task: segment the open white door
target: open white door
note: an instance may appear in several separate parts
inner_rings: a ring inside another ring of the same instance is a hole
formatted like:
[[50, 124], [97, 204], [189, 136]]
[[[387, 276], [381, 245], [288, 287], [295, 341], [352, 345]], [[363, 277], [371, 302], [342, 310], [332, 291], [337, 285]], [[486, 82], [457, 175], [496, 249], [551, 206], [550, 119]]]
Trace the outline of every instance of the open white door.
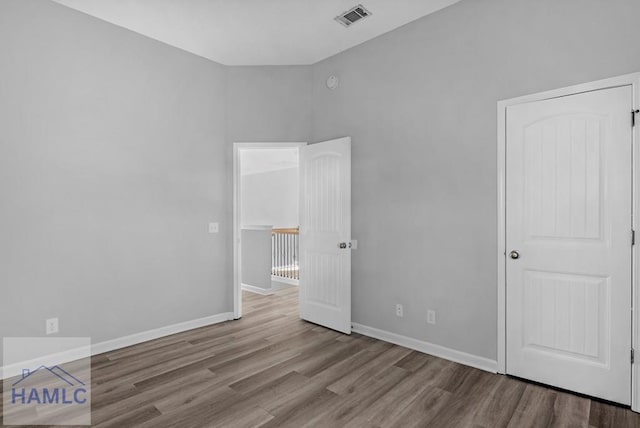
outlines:
[[338, 139], [310, 145], [300, 148], [300, 263], [300, 318], [347, 334], [351, 333], [351, 251], [350, 247], [351, 231], [351, 137], [346, 137]]

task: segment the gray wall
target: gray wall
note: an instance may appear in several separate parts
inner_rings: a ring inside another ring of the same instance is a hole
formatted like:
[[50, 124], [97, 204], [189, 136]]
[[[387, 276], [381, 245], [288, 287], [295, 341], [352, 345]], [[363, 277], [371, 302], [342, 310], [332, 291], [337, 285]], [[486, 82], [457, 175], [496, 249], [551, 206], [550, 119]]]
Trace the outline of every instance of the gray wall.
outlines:
[[[640, 44], [636, 43], [640, 2], [636, 0], [606, 2], [599, 0], [466, 0], [313, 66], [313, 141], [348, 135], [353, 136], [353, 236], [359, 240], [359, 249], [353, 252], [353, 321], [494, 359], [496, 355], [496, 259], [496, 104], [498, 100], [632, 72], [640, 71]], [[323, 82], [332, 73], [341, 78], [340, 88], [330, 92]], [[427, 307], [437, 310], [437, 326], [426, 325]], [[404, 318], [395, 318], [394, 303], [404, 303]]]
[[264, 289], [271, 289], [271, 230], [256, 230], [244, 229], [241, 231], [242, 249], [242, 283]]
[[[44, 0], [4, 0], [0, 1], [0, 259], [0, 336], [44, 335], [45, 318], [59, 316], [62, 336], [89, 335], [96, 342], [231, 310], [232, 261], [227, 247], [231, 232], [228, 208], [232, 190], [228, 183], [225, 102], [226, 81], [225, 67]], [[207, 222], [218, 220], [221, 224], [220, 235], [207, 234]]]
[[312, 116], [311, 99], [312, 68], [308, 66], [265, 66], [263, 67], [227, 67], [227, 96], [228, 100], [227, 111], [227, 139], [231, 142], [309, 142]]
[[245, 175], [241, 176], [241, 224], [246, 225], [270, 225], [276, 228], [290, 228], [299, 226], [299, 169], [295, 167], [285, 169]]
[[[635, 42], [640, 3], [636, 0], [541, 0], [467, 0], [310, 67], [224, 67], [44, 0], [1, 0], [0, 5], [0, 287], [0, 335], [41, 335], [45, 318], [59, 316], [63, 335], [90, 335], [98, 341], [231, 310], [232, 252], [231, 219], [232, 141], [318, 141], [345, 135], [353, 136], [353, 234], [361, 246], [353, 255], [353, 321], [491, 358], [496, 356], [496, 223], [496, 100], [640, 70], [640, 46]], [[341, 77], [341, 86], [332, 92], [323, 83], [330, 73]], [[220, 235], [206, 235], [206, 222], [221, 221]], [[430, 326], [425, 323], [427, 307], [437, 310], [438, 325]], [[395, 302], [405, 303], [404, 319], [394, 317]]]

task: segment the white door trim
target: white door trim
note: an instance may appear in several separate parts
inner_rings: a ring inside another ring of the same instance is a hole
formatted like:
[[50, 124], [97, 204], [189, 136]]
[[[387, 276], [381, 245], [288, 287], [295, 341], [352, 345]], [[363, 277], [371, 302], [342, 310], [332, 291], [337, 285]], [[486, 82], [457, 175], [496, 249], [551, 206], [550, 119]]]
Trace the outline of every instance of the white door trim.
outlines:
[[241, 246], [240, 239], [241, 233], [240, 229], [242, 225], [240, 215], [241, 211], [240, 178], [240, 158], [239, 153], [241, 149], [262, 148], [288, 148], [306, 146], [307, 142], [234, 142], [233, 147], [233, 273], [234, 277], [233, 282], [233, 319], [239, 319], [242, 315], [242, 302], [241, 295], [242, 291], [241, 287], [242, 283], [241, 272]]
[[[498, 280], [497, 289], [497, 305], [498, 309], [497, 324], [497, 351], [498, 373], [506, 374], [506, 220], [505, 180], [506, 166], [506, 108], [518, 104], [560, 97], [597, 90], [631, 85], [633, 89], [633, 109], [640, 109], [640, 72], [626, 75], [514, 98], [497, 102], [497, 125], [498, 129], [497, 150], [497, 194], [498, 198], [497, 257]], [[638, 230], [639, 221], [635, 213], [640, 212], [640, 178], [637, 173], [640, 169], [640, 158], [636, 146], [640, 141], [640, 113], [636, 118], [636, 126], [633, 132], [633, 215], [632, 224], [634, 230]], [[636, 244], [632, 249], [632, 299], [633, 308], [640, 307], [640, 295], [637, 281], [640, 262]], [[631, 409], [640, 412], [640, 362], [632, 365], [631, 394]], [[633, 310], [632, 319], [632, 348], [636, 348], [640, 342], [640, 316]]]

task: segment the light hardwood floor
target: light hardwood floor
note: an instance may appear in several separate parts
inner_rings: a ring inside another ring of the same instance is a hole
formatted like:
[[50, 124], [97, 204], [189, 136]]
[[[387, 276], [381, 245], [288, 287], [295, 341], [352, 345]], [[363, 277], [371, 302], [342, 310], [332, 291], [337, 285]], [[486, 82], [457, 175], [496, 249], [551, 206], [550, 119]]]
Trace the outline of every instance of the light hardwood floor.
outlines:
[[587, 427], [640, 427], [640, 416], [627, 409], [503, 376], [492, 374], [356, 334], [348, 336], [299, 320], [297, 312], [297, 289], [289, 288], [267, 297], [244, 292], [244, 317], [240, 320], [198, 329], [92, 357], [92, 421], [96, 427], [266, 427]]

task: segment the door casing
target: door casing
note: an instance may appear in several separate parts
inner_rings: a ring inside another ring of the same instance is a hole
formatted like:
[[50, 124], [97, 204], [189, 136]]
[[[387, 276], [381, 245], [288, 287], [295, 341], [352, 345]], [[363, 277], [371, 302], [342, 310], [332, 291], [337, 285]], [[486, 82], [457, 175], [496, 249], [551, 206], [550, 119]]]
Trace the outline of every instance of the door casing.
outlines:
[[[506, 113], [507, 107], [519, 104], [544, 100], [598, 90], [631, 85], [633, 94], [633, 110], [640, 109], [640, 72], [616, 77], [524, 96], [498, 102], [497, 109], [497, 189], [498, 193], [497, 256], [497, 270], [498, 274], [497, 295], [498, 314], [497, 319], [497, 353], [498, 373], [506, 374], [506, 233]], [[637, 215], [640, 211], [640, 180], [638, 176], [640, 169], [640, 157], [636, 146], [640, 141], [640, 114], [636, 114], [636, 125], [632, 132], [633, 138], [632, 145], [633, 161], [632, 224], [633, 230], [638, 231], [640, 223]], [[640, 300], [638, 284], [638, 267], [640, 263], [637, 247], [640, 243], [636, 240], [636, 245], [632, 247], [632, 313], [631, 339], [632, 348], [636, 349], [640, 343], [640, 317], [635, 309], [640, 307]], [[631, 407], [633, 411], [640, 412], [640, 360], [631, 366]]]
[[233, 145], [233, 318], [238, 319], [242, 317], [241, 260], [241, 244], [240, 240], [241, 232], [241, 204], [240, 206], [241, 196], [240, 175], [241, 171], [240, 164], [240, 151], [244, 149], [265, 149], [292, 148], [306, 146], [307, 142], [235, 142]]

